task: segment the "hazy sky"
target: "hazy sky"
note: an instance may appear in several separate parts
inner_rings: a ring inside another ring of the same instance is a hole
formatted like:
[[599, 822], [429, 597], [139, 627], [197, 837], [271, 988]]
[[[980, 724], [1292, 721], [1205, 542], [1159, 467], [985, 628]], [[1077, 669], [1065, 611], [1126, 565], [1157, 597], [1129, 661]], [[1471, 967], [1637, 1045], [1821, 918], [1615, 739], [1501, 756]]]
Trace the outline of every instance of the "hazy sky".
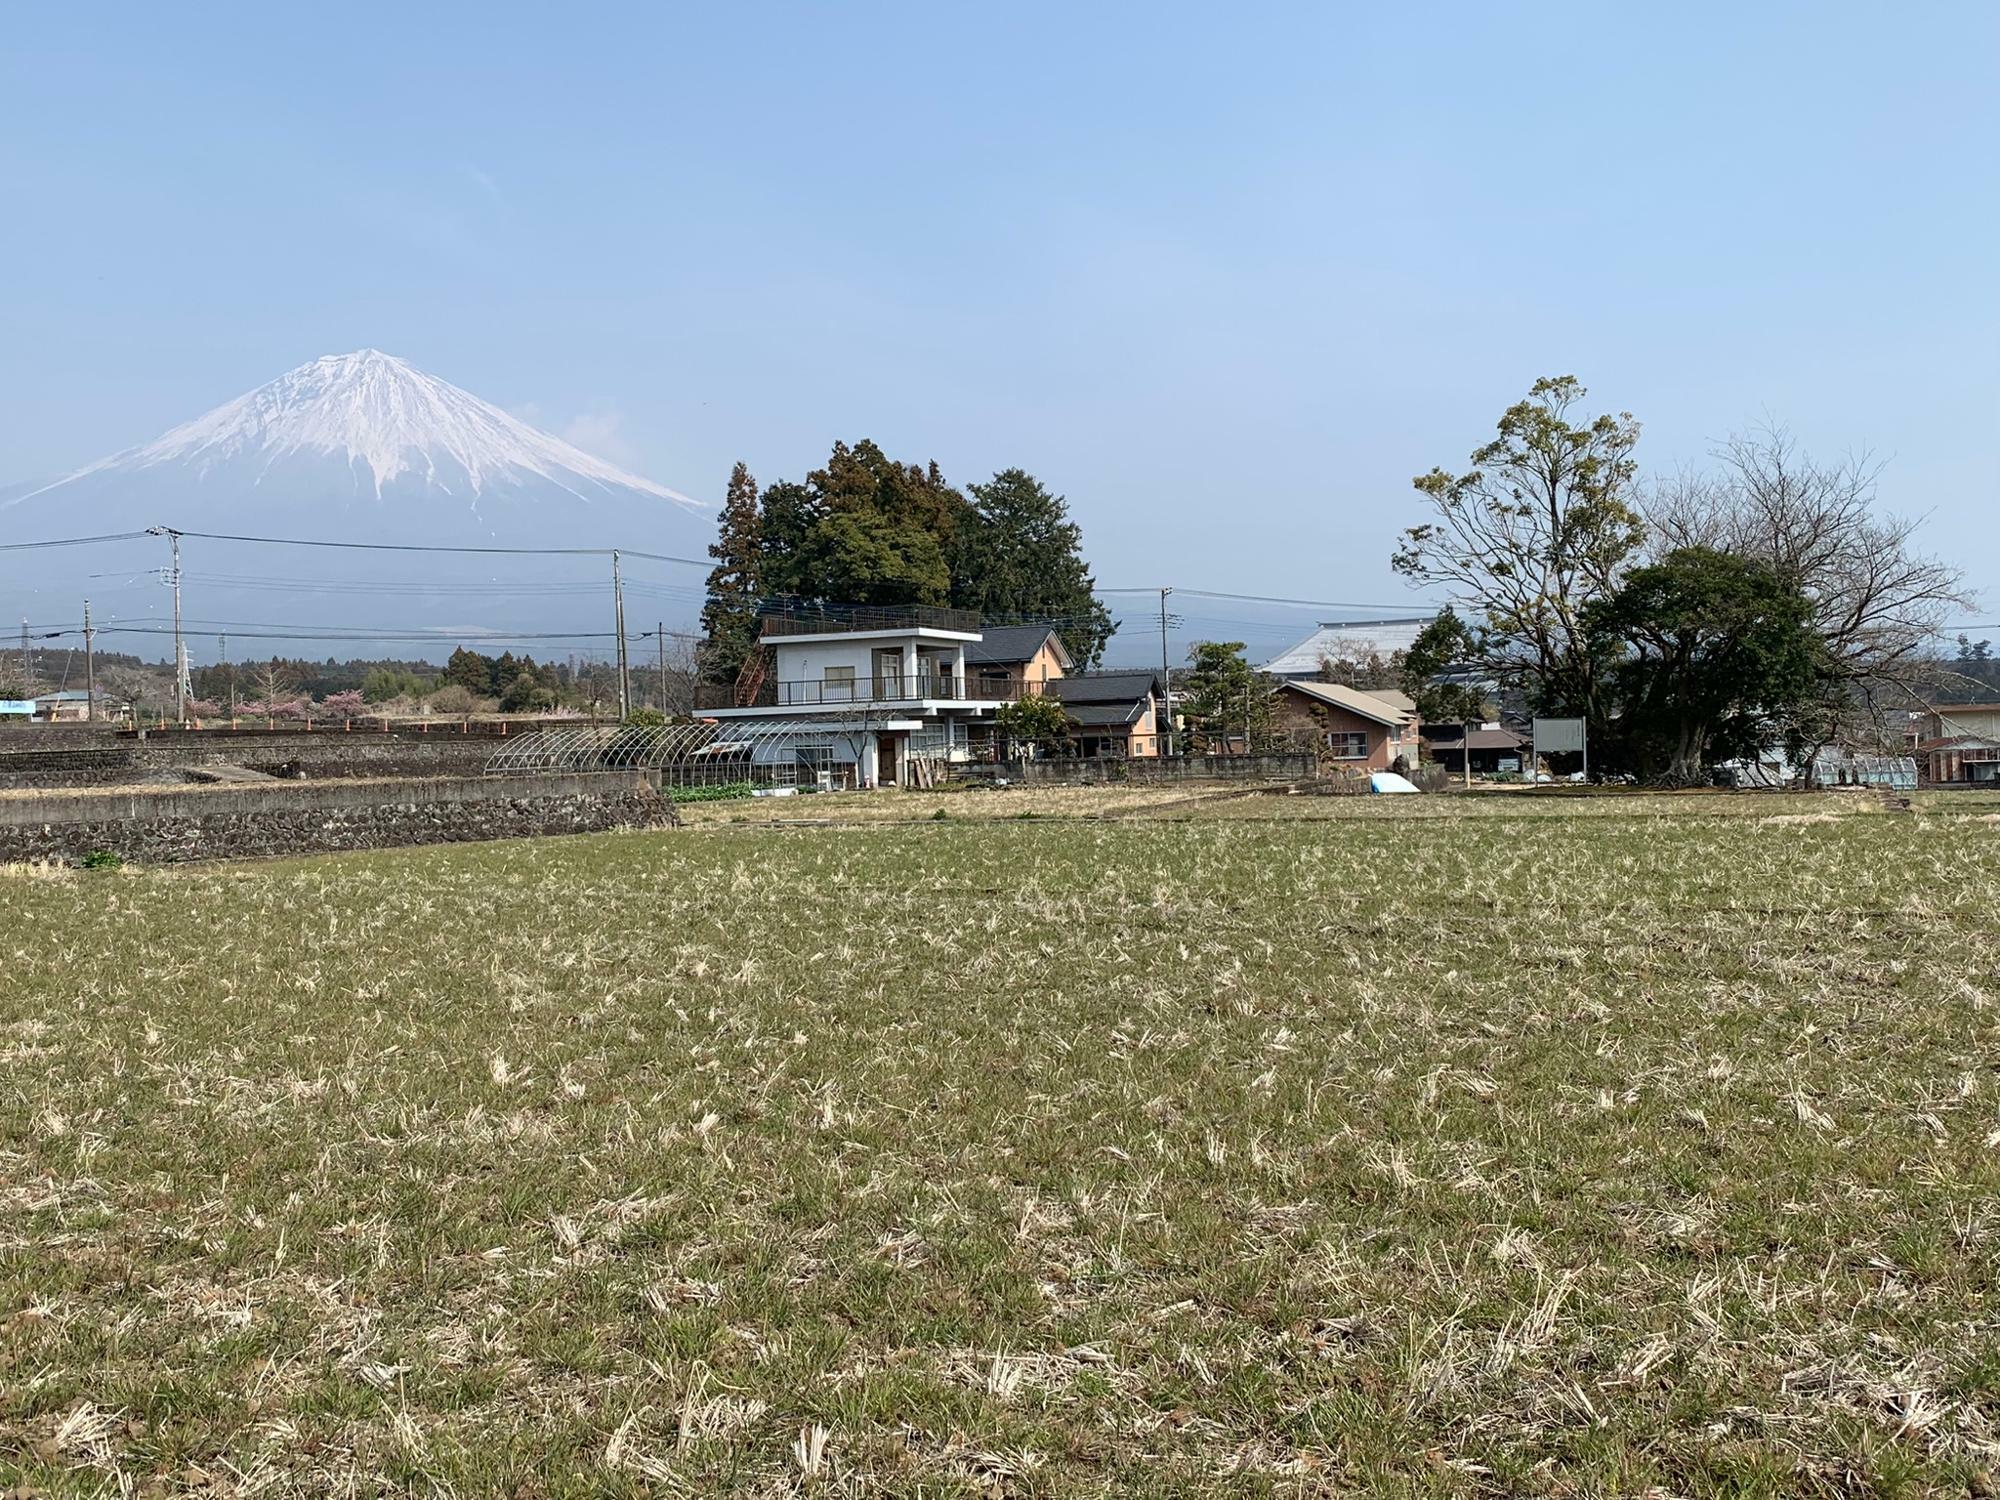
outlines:
[[1476, 6], [411, 6], [17, 6], [0, 53], [0, 482], [63, 470], [138, 441], [318, 354], [375, 345], [677, 488], [714, 498], [738, 456], [762, 478], [799, 477], [838, 438], [868, 437], [965, 482], [1017, 463], [1069, 495], [1104, 585], [1178, 584], [1366, 603], [1407, 597], [1385, 562], [1394, 532], [1414, 517], [1411, 474], [1460, 461], [1537, 374], [1577, 373], [1602, 405], [1640, 416], [1649, 467], [1686, 464], [1734, 428], [1775, 417], [1816, 450], [1876, 449], [1888, 506], [1931, 514], [1931, 542], [1966, 565], [1990, 620], [2000, 608], [1994, 417], [2000, 396], [2000, 10], [1982, 5]]

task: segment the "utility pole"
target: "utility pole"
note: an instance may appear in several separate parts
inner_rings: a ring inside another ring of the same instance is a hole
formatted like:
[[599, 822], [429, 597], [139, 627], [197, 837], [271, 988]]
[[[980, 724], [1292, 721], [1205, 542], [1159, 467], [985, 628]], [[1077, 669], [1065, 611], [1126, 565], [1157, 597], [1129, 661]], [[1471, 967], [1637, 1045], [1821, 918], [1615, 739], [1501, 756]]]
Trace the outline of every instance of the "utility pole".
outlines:
[[656, 621], [656, 633], [659, 685], [659, 706], [662, 713], [666, 713], [668, 701], [665, 645], [666, 635], [663, 621]]
[[90, 600], [85, 598], [83, 612], [83, 631], [86, 655], [86, 722], [94, 722], [96, 718], [96, 692], [94, 666], [94, 633]]
[[187, 716], [188, 661], [182, 626], [180, 536], [178, 532], [170, 531], [176, 664], [175, 662], [177, 722], [185, 724]]
[[1174, 731], [1173, 697], [1171, 686], [1171, 667], [1168, 644], [1168, 598], [1173, 591], [1171, 587], [1162, 587], [1160, 591], [1160, 629], [1165, 722], [1159, 741], [1165, 748], [1165, 753], [1171, 755], [1173, 751]]
[[616, 621], [619, 710], [621, 721], [629, 716], [631, 711], [629, 665], [622, 587], [622, 577], [619, 550], [613, 549], [612, 554], [615, 616]]
[[182, 630], [181, 574], [180, 559], [180, 533], [171, 527], [148, 527], [149, 534], [166, 536], [170, 541], [171, 561], [169, 579], [173, 592], [173, 604], [175, 655], [174, 665], [177, 723], [185, 723], [187, 694], [187, 662]]
[[218, 636], [218, 646], [220, 662], [225, 671], [229, 687], [229, 716], [233, 723], [237, 713], [237, 700], [236, 677], [229, 659], [226, 633]]

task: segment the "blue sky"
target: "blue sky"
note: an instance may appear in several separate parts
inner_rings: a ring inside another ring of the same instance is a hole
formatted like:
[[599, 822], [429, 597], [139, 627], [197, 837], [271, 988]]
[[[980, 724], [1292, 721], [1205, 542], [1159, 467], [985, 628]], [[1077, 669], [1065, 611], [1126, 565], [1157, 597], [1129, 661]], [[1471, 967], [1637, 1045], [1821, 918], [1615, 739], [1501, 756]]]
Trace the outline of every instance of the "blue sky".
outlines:
[[868, 437], [965, 482], [1018, 463], [1070, 496], [1101, 580], [1392, 604], [1407, 596], [1386, 565], [1394, 532], [1415, 518], [1410, 475], [1461, 460], [1538, 374], [1577, 373], [1601, 405], [1640, 416], [1649, 468], [1691, 463], [1732, 430], [1775, 418], [1815, 450], [1875, 449], [1889, 507], [1931, 515], [1930, 542], [1966, 565], [1988, 620], [2000, 613], [1994, 422], [1999, 395], [2000, 11], [1990, 6], [764, 6], [43, 7], [12, 13], [1, 63], [0, 481], [58, 472], [142, 439], [319, 353], [380, 346], [683, 491], [715, 498], [738, 456], [765, 479], [800, 476], [839, 438]]

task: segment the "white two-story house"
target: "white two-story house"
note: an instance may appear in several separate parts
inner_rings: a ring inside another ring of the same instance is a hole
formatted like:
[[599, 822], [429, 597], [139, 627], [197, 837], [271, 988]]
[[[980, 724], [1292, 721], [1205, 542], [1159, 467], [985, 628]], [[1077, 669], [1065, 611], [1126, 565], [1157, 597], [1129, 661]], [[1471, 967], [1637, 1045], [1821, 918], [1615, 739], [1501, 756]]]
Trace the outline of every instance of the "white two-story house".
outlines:
[[922, 762], [966, 761], [975, 739], [990, 734], [995, 708], [1018, 691], [1006, 685], [967, 676], [967, 648], [982, 641], [978, 617], [971, 612], [931, 607], [884, 608], [770, 614], [763, 619], [764, 672], [753, 669], [732, 689], [713, 690], [701, 700], [700, 717], [714, 721], [725, 745], [732, 725], [744, 725], [743, 743], [755, 764], [804, 783], [824, 771], [834, 785], [861, 788], [910, 785], [923, 778]]

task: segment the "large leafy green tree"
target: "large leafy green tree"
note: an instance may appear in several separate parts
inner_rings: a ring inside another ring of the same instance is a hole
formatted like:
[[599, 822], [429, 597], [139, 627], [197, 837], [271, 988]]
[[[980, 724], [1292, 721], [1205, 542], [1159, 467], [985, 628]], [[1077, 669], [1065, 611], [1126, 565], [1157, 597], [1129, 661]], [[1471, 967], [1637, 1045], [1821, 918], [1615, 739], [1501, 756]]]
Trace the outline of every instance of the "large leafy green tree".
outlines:
[[744, 464], [737, 464], [711, 555], [717, 562], [709, 577], [703, 670], [709, 682], [732, 681], [756, 647], [757, 611], [763, 599], [782, 598], [832, 605], [947, 605], [976, 611], [987, 621], [1050, 620], [1079, 666], [1096, 665], [1115, 627], [1082, 556], [1080, 528], [1069, 518], [1066, 501], [1020, 468], [1002, 470], [987, 484], [971, 486], [971, 500], [946, 481], [938, 465], [894, 462], [876, 443], [835, 444], [827, 463], [800, 482], [775, 482], [759, 493]]
[[1500, 682], [1519, 686], [1536, 711], [1578, 714], [1600, 724], [1602, 675], [1583, 612], [1614, 592], [1644, 535], [1633, 501], [1638, 424], [1629, 414], [1588, 416], [1576, 412], [1588, 393], [1574, 377], [1537, 379], [1527, 397], [1502, 413], [1495, 439], [1473, 452], [1469, 469], [1457, 475], [1437, 468], [1413, 481], [1431, 506], [1432, 519], [1406, 530], [1392, 564], [1413, 581], [1443, 590], [1472, 617], [1472, 659]]
[[451, 655], [442, 674], [442, 682], [446, 685], [460, 686], [477, 696], [492, 696], [495, 692], [496, 662], [491, 658], [463, 647], [457, 647]]
[[806, 485], [792, 481], [779, 481], [764, 488], [760, 506], [760, 581], [768, 596], [801, 596], [809, 593], [798, 572], [797, 559], [805, 540], [823, 513], [816, 498]]
[[1485, 691], [1481, 683], [1466, 674], [1479, 653], [1475, 634], [1454, 609], [1446, 608], [1431, 620], [1402, 655], [1401, 667], [1403, 691], [1412, 699], [1422, 722], [1436, 724], [1458, 723], [1462, 726], [1463, 770], [1468, 787], [1471, 782], [1471, 733], [1486, 715]]
[[1651, 779], [1688, 783], [1704, 779], [1707, 768], [1718, 761], [1755, 753], [1775, 739], [1799, 740], [1834, 664], [1823, 635], [1814, 626], [1814, 603], [1793, 581], [1766, 562], [1704, 547], [1685, 547], [1629, 574], [1615, 594], [1590, 606], [1584, 619], [1597, 655], [1608, 663], [1607, 688], [1620, 710], [1608, 739], [1614, 754], [1632, 770]]
[[1250, 750], [1268, 749], [1275, 739], [1275, 715], [1268, 682], [1245, 660], [1243, 642], [1196, 642], [1188, 652], [1192, 668], [1176, 703], [1199, 750], [1206, 752], [1222, 751], [1236, 734], [1242, 733]]
[[808, 597], [831, 602], [877, 605], [940, 605], [947, 602], [951, 579], [943, 548], [936, 537], [921, 528], [900, 525], [877, 512], [836, 512], [817, 523], [807, 535], [794, 561]]
[[739, 461], [731, 473], [716, 540], [707, 549], [716, 563], [707, 580], [707, 598], [700, 618], [706, 637], [701, 664], [704, 680], [715, 683], [733, 682], [758, 641], [759, 604], [763, 596], [763, 522], [757, 485], [746, 464]]
[[989, 620], [1029, 619], [1053, 621], [1072, 659], [1083, 669], [1096, 665], [1115, 627], [1107, 609], [1095, 596], [1092, 574], [1081, 553], [1081, 530], [1069, 517], [1065, 498], [1048, 491], [1035, 477], [1016, 467], [997, 472], [989, 483], [967, 486], [972, 497], [972, 513], [960, 519], [952, 572], [952, 604], [976, 610]]
[[1051, 696], [1031, 693], [1000, 705], [995, 714], [995, 730], [999, 737], [1017, 747], [1048, 749], [1064, 745], [1070, 737], [1069, 721], [1061, 703]]
[[865, 440], [851, 446], [837, 442], [826, 466], [809, 473], [803, 485], [776, 484], [766, 491], [762, 510], [764, 583], [769, 590], [816, 601], [845, 604], [948, 603], [951, 580], [948, 562], [971, 508], [963, 495], [946, 483], [937, 465], [902, 464], [888, 458], [876, 443]]

